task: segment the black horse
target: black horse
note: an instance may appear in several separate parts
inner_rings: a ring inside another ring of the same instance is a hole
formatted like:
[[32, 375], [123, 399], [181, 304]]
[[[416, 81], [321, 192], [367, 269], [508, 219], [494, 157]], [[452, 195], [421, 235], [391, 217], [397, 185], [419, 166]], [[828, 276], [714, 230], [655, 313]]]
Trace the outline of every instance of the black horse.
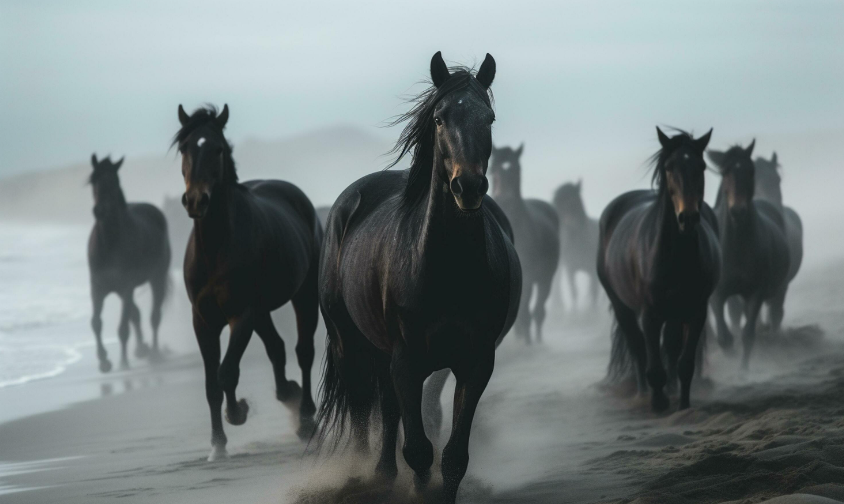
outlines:
[[[489, 172], [492, 179], [493, 197], [504, 211], [511, 224], [515, 234], [515, 244], [522, 266], [522, 294], [518, 317], [515, 324], [516, 335], [529, 343], [532, 321], [535, 327], [537, 341], [542, 341], [542, 330], [546, 314], [546, 303], [550, 294], [559, 260], [560, 247], [559, 234], [559, 220], [556, 211], [552, 205], [542, 200], [523, 198], [521, 192], [521, 171], [520, 158], [523, 152], [523, 143], [518, 149], [492, 147], [492, 157]], [[534, 287], [536, 287], [536, 294], [533, 311], [529, 310]]]
[[[244, 424], [249, 406], [236, 398], [240, 361], [254, 330], [262, 340], [274, 370], [277, 398], [293, 410], [299, 409], [299, 436], [307, 438], [313, 431], [316, 408], [311, 393], [311, 368], [314, 357], [313, 339], [318, 320], [317, 276], [322, 231], [311, 203], [301, 190], [289, 183], [276, 180], [257, 180], [239, 183], [231, 149], [223, 133], [229, 114], [227, 105], [219, 115], [213, 107], [200, 108], [189, 117], [180, 105], [178, 111], [181, 128], [173, 139], [182, 155], [182, 173], [186, 187], [182, 202], [194, 223], [185, 256], [184, 277], [192, 308], [194, 329], [205, 366], [206, 393], [212, 421], [212, 450], [208, 460], [226, 456], [226, 437], [222, 427], [221, 410], [224, 392], [226, 397], [226, 419], [233, 425]], [[271, 320], [269, 313], [291, 300], [296, 313], [298, 333], [296, 351], [303, 378], [302, 387], [285, 377], [286, 349]], [[227, 324], [230, 329], [229, 345], [221, 364], [220, 333]]]
[[320, 267], [320, 304], [329, 334], [320, 413], [323, 437], [334, 434], [339, 441], [349, 421], [359, 450], [368, 448], [368, 420], [376, 402], [380, 404], [383, 440], [377, 473], [391, 481], [398, 474], [395, 455], [399, 418], [404, 424], [404, 458], [414, 472], [417, 490], [427, 485], [433, 460], [433, 446], [424, 433], [421, 406], [423, 380], [435, 370], [450, 368], [457, 378], [452, 435], [441, 456], [445, 502], [454, 502], [459, 484], [467, 470], [469, 433], [476, 408], [493, 370], [496, 342], [507, 332], [516, 316], [521, 283], [518, 255], [502, 226], [507, 217], [486, 194], [488, 186], [486, 174], [491, 147], [491, 126], [494, 119], [489, 88], [495, 73], [495, 62], [489, 54], [474, 77], [468, 68], [448, 68], [438, 51], [430, 61], [433, 86], [418, 97], [416, 106], [401, 119], [409, 121], [396, 146], [399, 158], [411, 151], [414, 157], [408, 171], [383, 171], [366, 176], [348, 187], [338, 198], [329, 215]]
[[[667, 383], [673, 387], [679, 374], [681, 386], [680, 409], [688, 408], [690, 383], [694, 374], [697, 347], [706, 320], [708, 299], [718, 282], [720, 267], [720, 251], [716, 218], [711, 208], [703, 201], [705, 164], [703, 155], [712, 131], [697, 139], [682, 131], [670, 138], [657, 128], [661, 148], [653, 157], [655, 164], [653, 178], [657, 191], [641, 190], [624, 193], [609, 204], [600, 218], [600, 245], [597, 263], [598, 276], [611, 302], [616, 320], [610, 369], [611, 374], [619, 374], [633, 367], [637, 373], [640, 394], [647, 393], [646, 379], [652, 390], [652, 408], [656, 411], [666, 410], [670, 402], [662, 389]], [[662, 350], [664, 348], [668, 366], [668, 377], [663, 366]]]
[[[121, 298], [123, 305], [118, 331], [121, 347], [121, 368], [128, 369], [127, 348], [131, 322], [135, 329], [137, 339], [136, 358], [160, 359], [158, 335], [163, 303], [167, 293], [171, 254], [166, 221], [161, 211], [149, 203], [127, 203], [120, 185], [118, 174], [123, 158], [114, 163], [108, 158], [98, 161], [94, 153], [91, 159], [93, 170], [89, 180], [93, 190], [95, 205], [93, 211], [96, 221], [89, 238], [88, 258], [93, 306], [92, 327], [95, 334], [100, 372], [109, 372], [112, 367], [101, 339], [102, 325], [101, 315], [105, 297], [114, 292]], [[133, 299], [134, 289], [148, 282], [151, 286], [153, 295], [151, 319], [153, 342], [152, 351], [143, 340], [140, 311]]]
[[327, 222], [329, 211], [330, 213], [331, 206], [318, 206], [315, 210], [317, 216], [323, 228]]
[[[789, 284], [796, 276], [802, 263], [803, 253], [803, 229], [802, 222], [798, 214], [791, 208], [783, 205], [778, 158], [774, 151], [770, 161], [762, 157], [757, 157], [754, 162], [756, 169], [754, 199], [767, 201], [777, 207], [783, 215], [786, 237], [788, 243], [790, 263], [788, 275]], [[785, 291], [782, 297], [767, 302], [771, 326], [774, 331], [779, 331], [784, 314]], [[739, 297], [734, 296], [727, 301], [733, 328], [739, 328], [743, 307]]]
[[[737, 295], [743, 299], [745, 320], [742, 337], [743, 341], [742, 368], [747, 368], [755, 337], [757, 318], [763, 302], [770, 302], [772, 308], [781, 307], [787, 290], [790, 259], [782, 211], [766, 200], [754, 199], [756, 169], [751, 157], [755, 141], [747, 149], [735, 145], [725, 152], [710, 150], [707, 155], [718, 168], [723, 178], [717, 197], [715, 207], [721, 232], [720, 238], [723, 255], [723, 274], [711, 301], [717, 324], [718, 342], [724, 348], [730, 348], [733, 343], [733, 336], [725, 321], [724, 306], [728, 298]], [[772, 319], [778, 315], [772, 311]]]
[[589, 217], [586, 213], [581, 194], [582, 181], [565, 183], [556, 190], [553, 197], [553, 203], [559, 217], [560, 225], [560, 258], [558, 271], [559, 285], [553, 297], [559, 299], [562, 306], [561, 292], [567, 282], [572, 296], [570, 310], [574, 310], [577, 305], [578, 295], [576, 281], [576, 273], [580, 271], [588, 275], [590, 280], [590, 297], [592, 307], [596, 307], [599, 284], [595, 267], [595, 259], [598, 248], [598, 238], [599, 230], [598, 221]]

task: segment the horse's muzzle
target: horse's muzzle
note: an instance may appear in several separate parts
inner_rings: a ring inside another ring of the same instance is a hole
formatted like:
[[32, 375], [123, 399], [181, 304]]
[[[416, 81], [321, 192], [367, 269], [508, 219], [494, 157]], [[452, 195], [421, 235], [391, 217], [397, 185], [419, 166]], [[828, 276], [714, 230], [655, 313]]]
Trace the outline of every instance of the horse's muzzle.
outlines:
[[695, 230], [700, 222], [700, 213], [691, 211], [683, 211], [678, 214], [677, 218], [678, 224], [680, 231], [685, 233]]
[[486, 194], [489, 188], [489, 183], [486, 176], [460, 175], [452, 179], [449, 186], [452, 193], [459, 208], [464, 211], [471, 211], [479, 209]]
[[204, 191], [203, 192], [195, 191], [190, 194], [186, 193], [182, 195], [182, 203], [191, 219], [201, 219], [207, 211], [210, 203], [210, 195]]

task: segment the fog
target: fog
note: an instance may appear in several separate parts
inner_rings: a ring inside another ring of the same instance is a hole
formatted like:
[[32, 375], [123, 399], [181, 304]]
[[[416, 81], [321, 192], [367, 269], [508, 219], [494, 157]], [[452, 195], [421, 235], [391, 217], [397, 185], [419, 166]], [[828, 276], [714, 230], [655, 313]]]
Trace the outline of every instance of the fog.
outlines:
[[[339, 192], [358, 177], [386, 167], [400, 128], [388, 124], [409, 108], [407, 101], [426, 88], [431, 55], [440, 50], [449, 64], [477, 67], [488, 52], [496, 59], [494, 145], [524, 145], [522, 194], [547, 200], [562, 182], [582, 179], [586, 211], [595, 218], [618, 193], [651, 185], [648, 159], [659, 147], [654, 126], [682, 128], [699, 136], [714, 127], [710, 148], [721, 150], [756, 139], [755, 158], [777, 152], [782, 168], [784, 202], [798, 211], [804, 222], [804, 263], [787, 303], [788, 345], [760, 351], [760, 364], [749, 374], [740, 374], [734, 358], [719, 353], [708, 363], [712, 384], [693, 395], [704, 409], [657, 418], [640, 402], [615, 402], [595, 391], [607, 367], [609, 324], [603, 296], [598, 311], [565, 313], [556, 305], [549, 310], [549, 338], [543, 347], [505, 340], [478, 420], [463, 502], [556, 502], [560, 487], [568, 488], [571, 503], [605, 499], [594, 487], [606, 483], [611, 498], [630, 496], [632, 480], [649, 481], [678, 460], [644, 463], [645, 446], [673, 448], [675, 440], [740, 422], [784, 437], [805, 411], [777, 422], [741, 416], [762, 402], [724, 414], [711, 402], [815, 392], [831, 376], [844, 376], [844, 350], [823, 346], [841, 340], [844, 329], [840, 309], [844, 247], [844, 172], [840, 147], [844, 133], [844, 3], [839, 0], [577, 1], [276, 2], [267, 0], [218, 1], [0, 0], [0, 391], [0, 404], [22, 404], [0, 415], [0, 495], [4, 495], [9, 460], [61, 460], [65, 457], [89, 457], [47, 481], [29, 475], [10, 484], [16, 490], [51, 486], [59, 495], [67, 484], [78, 502], [86, 502], [91, 487], [146, 501], [209, 502], [251, 488], [253, 501], [292, 502], [308, 477], [323, 485], [323, 473], [301, 462], [302, 449], [285, 409], [275, 401], [267, 358], [254, 340], [244, 362], [244, 394], [259, 414], [243, 428], [226, 427], [235, 456], [218, 480], [195, 461], [205, 458], [208, 428], [200, 359], [190, 326], [190, 309], [178, 271], [173, 273], [173, 296], [166, 307], [162, 338], [169, 363], [103, 376], [96, 374], [84, 245], [93, 222], [89, 156], [127, 156], [120, 179], [128, 200], [155, 203], [183, 194], [178, 153], [169, 146], [178, 127], [177, 106], [228, 105], [231, 113], [226, 129], [241, 179], [280, 178], [298, 184], [316, 205], [330, 205]], [[299, 380], [289, 307], [276, 320], [288, 346], [288, 370]], [[117, 300], [107, 301], [104, 332], [111, 357], [116, 356]], [[741, 427], [704, 441], [717, 449], [745, 444]], [[19, 418], [101, 396], [58, 417], [43, 416], [40, 423]], [[706, 177], [706, 200], [713, 205], [720, 178], [712, 169]], [[87, 408], [110, 423], [102, 436], [92, 428]], [[138, 293], [144, 325], [149, 315], [149, 289]], [[701, 460], [710, 448], [687, 441], [700, 451], [680, 461]], [[128, 435], [118, 422], [139, 420], [144, 424]], [[828, 361], [806, 364], [791, 357], [821, 358], [826, 351]], [[618, 453], [639, 454], [643, 460], [610, 459]], [[338, 462], [340, 485], [352, 463]], [[180, 268], [182, 248], [174, 246], [173, 267]], [[105, 482], [93, 479], [102, 472], [122, 474]], [[763, 437], [749, 451], [770, 447]], [[35, 491], [18, 502], [39, 502]], [[838, 399], [821, 403], [834, 412]], [[543, 477], [548, 486], [528, 486]], [[44, 433], [41, 444], [27, 441]]]

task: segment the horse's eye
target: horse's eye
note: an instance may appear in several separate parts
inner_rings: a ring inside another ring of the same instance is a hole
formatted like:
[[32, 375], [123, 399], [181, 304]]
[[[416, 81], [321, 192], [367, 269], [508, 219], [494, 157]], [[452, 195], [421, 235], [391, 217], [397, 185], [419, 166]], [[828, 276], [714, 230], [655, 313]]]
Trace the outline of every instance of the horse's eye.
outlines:
[[437, 126], [442, 126], [442, 122], [441, 118], [437, 116], [436, 118], [435, 116], [435, 122]]

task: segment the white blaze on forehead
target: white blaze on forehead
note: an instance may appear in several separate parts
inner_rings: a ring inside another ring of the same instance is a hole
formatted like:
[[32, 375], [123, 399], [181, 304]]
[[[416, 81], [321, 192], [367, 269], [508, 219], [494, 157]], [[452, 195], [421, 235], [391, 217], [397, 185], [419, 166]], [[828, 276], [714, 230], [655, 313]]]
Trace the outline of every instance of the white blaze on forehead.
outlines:
[[689, 154], [684, 154], [684, 159], [689, 159]]
[[458, 104], [462, 104], [463, 103], [463, 99], [459, 99], [461, 100], [458, 100]]
[[205, 137], [200, 137], [197, 142], [197, 146], [200, 147], [204, 144], [206, 140]]

